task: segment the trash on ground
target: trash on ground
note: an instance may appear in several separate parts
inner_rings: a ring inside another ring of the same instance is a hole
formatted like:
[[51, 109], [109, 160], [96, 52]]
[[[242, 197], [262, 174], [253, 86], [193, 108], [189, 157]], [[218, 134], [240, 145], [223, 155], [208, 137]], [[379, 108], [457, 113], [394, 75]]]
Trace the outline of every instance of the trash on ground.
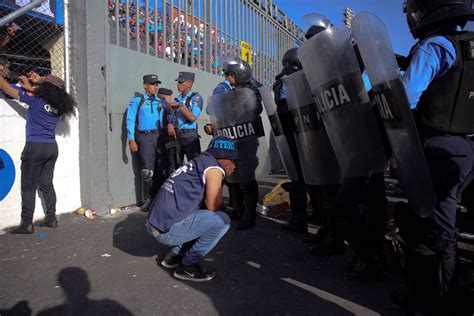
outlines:
[[285, 202], [277, 204], [270, 205], [266, 205], [258, 204], [257, 205], [256, 211], [262, 215], [274, 218], [281, 216], [283, 213], [290, 209], [290, 205], [286, 202]]
[[110, 214], [113, 215], [114, 215], [120, 211], [120, 209], [118, 208], [111, 208], [109, 211]]
[[97, 214], [95, 210], [93, 210], [83, 207], [81, 207], [75, 210], [75, 212], [76, 214], [83, 215], [88, 218], [91, 219], [95, 218]]
[[278, 183], [271, 191], [264, 196], [263, 201], [263, 205], [266, 206], [278, 204], [283, 203], [285, 202], [289, 204], [290, 200], [289, 197], [289, 193], [281, 186], [285, 184], [285, 183], [289, 183], [289, 180], [283, 180]]
[[46, 234], [45, 232], [41, 232], [37, 235], [41, 238], [43, 238], [47, 235]]
[[104, 257], [111, 257], [111, 255], [107, 253], [106, 253], [100, 256]]

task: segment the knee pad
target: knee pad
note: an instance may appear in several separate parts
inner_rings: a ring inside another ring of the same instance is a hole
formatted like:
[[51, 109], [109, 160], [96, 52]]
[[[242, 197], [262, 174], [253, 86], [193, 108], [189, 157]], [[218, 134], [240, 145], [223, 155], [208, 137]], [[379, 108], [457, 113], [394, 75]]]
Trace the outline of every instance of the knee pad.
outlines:
[[154, 174], [154, 170], [152, 169], [143, 169], [142, 168], [141, 173], [143, 180], [152, 180]]

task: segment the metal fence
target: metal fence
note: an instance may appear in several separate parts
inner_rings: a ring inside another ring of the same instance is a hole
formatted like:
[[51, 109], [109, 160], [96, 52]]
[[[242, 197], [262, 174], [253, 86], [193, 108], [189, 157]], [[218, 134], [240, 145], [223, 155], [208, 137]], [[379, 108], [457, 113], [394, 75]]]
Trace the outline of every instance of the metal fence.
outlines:
[[[63, 31], [64, 20], [63, 17], [62, 0], [46, 0], [39, 7], [20, 17], [0, 29], [0, 56], [9, 59], [11, 72], [10, 78], [14, 79], [17, 75], [26, 74], [31, 69], [41, 75], [53, 74], [62, 78], [64, 75], [64, 54]], [[0, 17], [3, 17], [16, 10], [30, 3], [30, 0], [0, 0]]]
[[282, 56], [286, 50], [302, 43], [303, 31], [269, 0], [108, 0], [108, 16], [111, 29], [110, 43], [190, 67], [221, 75], [221, 56], [231, 54], [240, 56], [252, 65], [255, 77], [264, 84], [271, 84], [279, 70]]

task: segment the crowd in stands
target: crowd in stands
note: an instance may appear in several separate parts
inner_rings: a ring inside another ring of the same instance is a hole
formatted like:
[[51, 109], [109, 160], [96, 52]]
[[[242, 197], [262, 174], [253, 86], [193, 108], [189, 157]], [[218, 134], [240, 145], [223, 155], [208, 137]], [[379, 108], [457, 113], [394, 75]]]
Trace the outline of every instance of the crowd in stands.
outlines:
[[[147, 15], [145, 6], [139, 6], [138, 14], [136, 3], [130, 3], [128, 8], [129, 30], [131, 39], [138, 39], [145, 44], [147, 31], [149, 36], [149, 44], [152, 48], [157, 50], [159, 56], [166, 56], [166, 59], [182, 64], [186, 64], [186, 51], [188, 52], [187, 61], [187, 66], [199, 69], [204, 70], [205, 58], [204, 52], [206, 43], [205, 36], [205, 23], [201, 21], [193, 23], [187, 19], [182, 12], [179, 17], [169, 14], [169, 9], [166, 15], [166, 21], [158, 9], [155, 18], [155, 10], [150, 8]], [[227, 53], [235, 54], [237, 50], [236, 46], [230, 44], [226, 45], [226, 41], [224, 37], [219, 37], [214, 27], [211, 31], [211, 65], [213, 73], [220, 73], [220, 62], [221, 56]], [[127, 20], [127, 8], [126, 4], [120, 2], [118, 10], [118, 23], [120, 28], [126, 28]], [[117, 23], [116, 16], [116, 1], [110, 0], [108, 2], [109, 13], [108, 16], [113, 23]], [[155, 32], [157, 33], [155, 43]], [[182, 58], [178, 58], [180, 53]]]

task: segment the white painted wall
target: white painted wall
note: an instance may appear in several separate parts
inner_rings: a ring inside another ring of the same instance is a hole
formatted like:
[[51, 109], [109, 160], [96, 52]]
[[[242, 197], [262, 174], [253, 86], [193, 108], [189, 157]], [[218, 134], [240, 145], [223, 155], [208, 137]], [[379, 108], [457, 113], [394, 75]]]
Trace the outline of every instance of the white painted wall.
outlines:
[[[5, 150], [12, 158], [15, 164], [16, 176], [13, 188], [4, 200], [0, 202], [0, 229], [11, 226], [18, 225], [20, 221], [21, 206], [20, 177], [21, 153], [25, 143], [25, 123], [24, 114], [26, 110], [20, 106], [20, 103], [15, 101], [0, 99], [0, 148]], [[80, 206], [79, 150], [79, 142], [78, 119], [74, 118], [67, 121], [60, 121], [56, 130], [56, 137], [59, 149], [59, 156], [55, 166], [54, 182], [57, 198], [57, 214], [71, 212]], [[44, 217], [45, 210], [42, 202], [37, 193], [35, 215], [35, 220]]]

